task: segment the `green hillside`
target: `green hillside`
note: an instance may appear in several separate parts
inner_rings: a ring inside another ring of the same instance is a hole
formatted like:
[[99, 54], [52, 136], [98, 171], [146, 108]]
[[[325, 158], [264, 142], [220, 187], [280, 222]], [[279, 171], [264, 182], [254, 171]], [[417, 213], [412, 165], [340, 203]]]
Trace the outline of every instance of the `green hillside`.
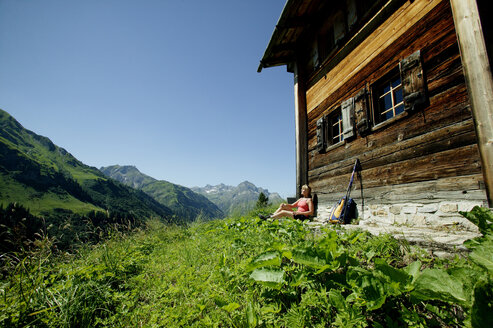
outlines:
[[55, 216], [60, 212], [67, 213], [83, 214], [93, 211], [110, 211], [141, 218], [152, 217], [170, 218], [172, 214], [171, 210], [145, 194], [106, 177], [96, 168], [85, 165], [64, 149], [57, 146], [49, 139], [26, 129], [5, 111], [0, 110], [0, 205], [4, 207], [11, 203], [19, 203], [28, 208], [32, 214], [48, 217]]
[[204, 196], [194, 192], [191, 189], [162, 180], [157, 180], [140, 172], [135, 166], [125, 166], [113, 165], [115, 166], [103, 167], [100, 170], [107, 176], [134, 188], [141, 190], [162, 204], [169, 208], [179, 217], [187, 220], [194, 220], [199, 217], [207, 220], [220, 218], [224, 216], [223, 212], [213, 203]]

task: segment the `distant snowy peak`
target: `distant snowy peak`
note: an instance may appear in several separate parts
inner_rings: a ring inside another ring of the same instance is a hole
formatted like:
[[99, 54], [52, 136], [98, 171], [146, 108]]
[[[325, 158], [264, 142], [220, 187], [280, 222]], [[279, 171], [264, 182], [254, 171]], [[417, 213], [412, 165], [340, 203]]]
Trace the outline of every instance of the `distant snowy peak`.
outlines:
[[[218, 185], [213, 186], [213, 185], [208, 184], [204, 187], [195, 187], [191, 188], [192, 190], [208, 194], [215, 194], [233, 192], [250, 192], [259, 194], [262, 192], [267, 196], [271, 194], [268, 189], [264, 189], [260, 187], [257, 187], [252, 183], [248, 181], [244, 181], [237, 186], [232, 186], [226, 185], [222, 183]], [[272, 195], [278, 195], [278, 193], [272, 193]]]
[[197, 191], [197, 190], [201, 192], [201, 193], [212, 194], [218, 194], [226, 192], [230, 192], [234, 190], [236, 187], [226, 185], [221, 183], [221, 184], [215, 186], [209, 185], [209, 184], [202, 188], [198, 187], [193, 187], [192, 190]]
[[205, 196], [227, 214], [231, 214], [238, 213], [243, 214], [254, 208], [260, 194], [263, 193], [269, 198], [269, 202], [275, 204], [284, 201], [278, 193], [271, 193], [266, 189], [259, 187], [248, 181], [244, 181], [237, 186], [229, 186], [222, 183], [214, 186], [209, 184], [204, 187], [196, 187], [190, 188], [194, 191]]

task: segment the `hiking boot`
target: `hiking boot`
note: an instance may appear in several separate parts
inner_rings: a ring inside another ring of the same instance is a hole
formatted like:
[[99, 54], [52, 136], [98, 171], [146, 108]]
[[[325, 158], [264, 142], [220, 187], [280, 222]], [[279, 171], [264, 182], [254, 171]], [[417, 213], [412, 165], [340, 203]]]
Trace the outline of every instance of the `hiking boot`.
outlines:
[[269, 219], [271, 216], [270, 215], [266, 216], [265, 216], [261, 214], [258, 215], [260, 219], [265, 220]]

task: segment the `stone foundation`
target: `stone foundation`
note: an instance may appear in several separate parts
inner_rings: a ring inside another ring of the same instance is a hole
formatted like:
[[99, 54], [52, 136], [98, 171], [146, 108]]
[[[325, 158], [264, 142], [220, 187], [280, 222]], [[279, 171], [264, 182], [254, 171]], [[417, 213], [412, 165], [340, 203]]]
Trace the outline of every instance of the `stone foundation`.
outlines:
[[[429, 204], [415, 203], [368, 205], [363, 209], [358, 203], [358, 219], [347, 225], [339, 226], [346, 230], [361, 229], [375, 235], [386, 233], [393, 235], [396, 239], [405, 239], [409, 244], [418, 246], [437, 256], [444, 257], [453, 257], [457, 255], [467, 255], [468, 249], [462, 244], [467, 240], [481, 236], [477, 227], [461, 215], [460, 211], [468, 212], [475, 206], [486, 206], [484, 202], [462, 201], [445, 201]], [[327, 224], [333, 205], [327, 206], [319, 203], [317, 215], [314, 220], [308, 223], [314, 230], [318, 231]]]
[[[445, 202], [441, 202], [428, 204], [416, 203], [388, 204], [377, 204], [365, 205], [364, 209], [358, 203], [358, 219], [352, 224], [357, 224], [361, 226], [395, 226], [427, 228], [441, 230], [469, 231], [474, 232], [478, 231], [477, 227], [461, 215], [460, 211], [469, 211], [475, 206], [483, 206], [483, 202], [461, 201]], [[324, 222], [328, 221], [333, 205], [319, 204], [318, 208], [316, 221], [320, 222]]]

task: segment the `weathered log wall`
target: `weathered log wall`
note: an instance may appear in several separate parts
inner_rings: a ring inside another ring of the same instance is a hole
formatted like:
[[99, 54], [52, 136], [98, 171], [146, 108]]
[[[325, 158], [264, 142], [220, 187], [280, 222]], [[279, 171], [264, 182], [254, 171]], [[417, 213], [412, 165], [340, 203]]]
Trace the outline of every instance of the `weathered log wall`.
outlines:
[[[396, 204], [408, 201], [424, 204], [437, 203], [449, 200], [468, 200], [472, 202], [482, 202], [486, 201], [476, 136], [472, 119], [450, 4], [448, 0], [418, 0], [408, 1], [347, 56], [320, 78], [320, 71], [309, 81], [306, 97], [308, 120], [308, 179], [313, 191], [317, 194], [320, 206], [332, 205], [339, 197], [345, 193], [355, 159], [359, 157], [363, 170], [361, 175], [365, 204]], [[371, 90], [371, 84], [399, 65], [399, 61], [417, 50], [421, 51], [428, 92], [429, 103], [424, 109], [412, 114], [404, 113], [390, 123], [377, 126], [367, 137], [358, 136], [329, 149], [326, 153], [319, 153], [316, 148], [316, 121], [335, 107], [365, 87]], [[355, 181], [352, 196], [360, 205], [360, 181]]]

